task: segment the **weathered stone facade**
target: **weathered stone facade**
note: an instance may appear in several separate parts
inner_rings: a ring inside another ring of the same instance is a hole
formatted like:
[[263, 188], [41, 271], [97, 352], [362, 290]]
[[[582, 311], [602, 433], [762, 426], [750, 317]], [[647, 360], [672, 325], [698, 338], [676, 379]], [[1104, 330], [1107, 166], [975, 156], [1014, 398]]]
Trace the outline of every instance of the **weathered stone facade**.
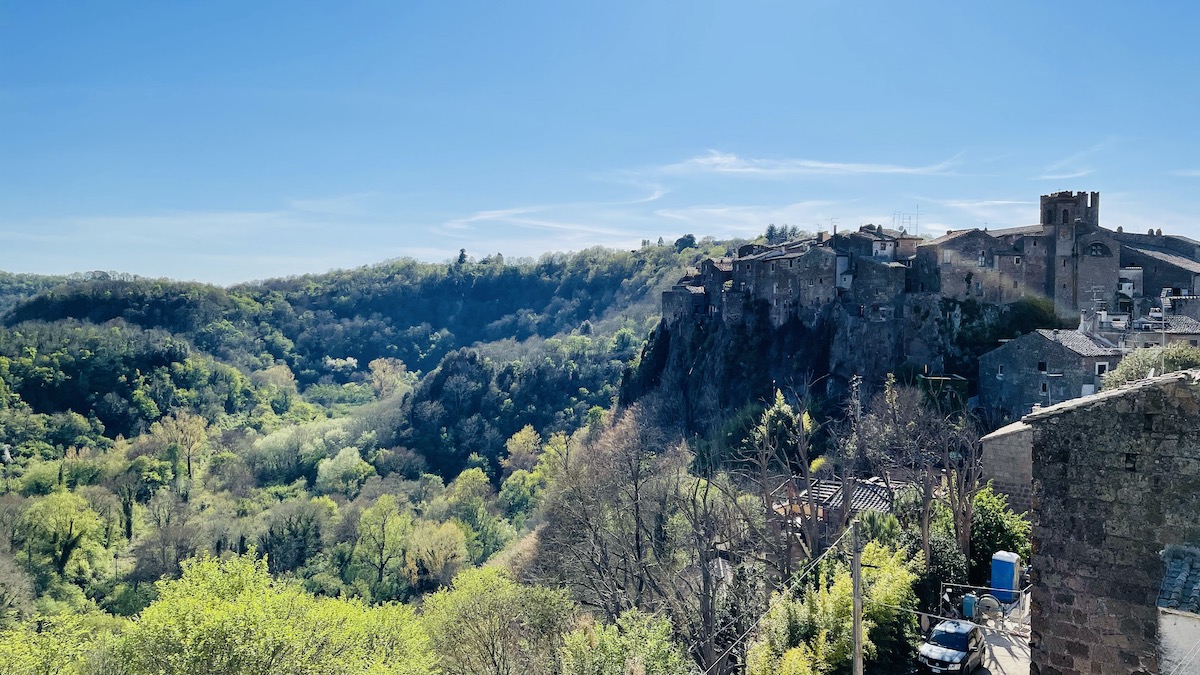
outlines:
[[985, 479], [991, 481], [995, 490], [1007, 496], [1011, 508], [1018, 512], [1029, 512], [1032, 506], [1033, 471], [1032, 460], [1032, 428], [1020, 420], [995, 431], [981, 439], [983, 472]]
[[1040, 410], [1023, 419], [1032, 429], [1034, 493], [1032, 632], [1032, 674], [1037, 675], [1119, 675], [1159, 673], [1159, 613], [1156, 605], [1165, 572], [1161, 553], [1167, 546], [1200, 541], [1200, 371], [1184, 371]]
[[1115, 345], [1100, 338], [1077, 331], [1048, 329], [1030, 332], [981, 356], [979, 362], [979, 384], [980, 406], [997, 419], [1004, 421], [1016, 419], [1029, 412], [1037, 405], [1050, 405], [1094, 393], [1100, 389], [1102, 375], [1120, 362], [1124, 352]]

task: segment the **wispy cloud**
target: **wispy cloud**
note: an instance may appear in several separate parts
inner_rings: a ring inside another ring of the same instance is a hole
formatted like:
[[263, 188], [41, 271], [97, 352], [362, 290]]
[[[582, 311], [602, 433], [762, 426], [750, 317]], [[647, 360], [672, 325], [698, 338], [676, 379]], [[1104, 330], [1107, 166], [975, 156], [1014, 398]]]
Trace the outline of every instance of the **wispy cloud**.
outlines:
[[928, 226], [930, 232], [936, 229], [932, 219], [948, 220], [947, 228], [952, 229], [967, 227], [1005, 227], [1026, 225], [1037, 221], [1037, 201], [1030, 200], [999, 198], [965, 199], [941, 199], [922, 197], [916, 199], [921, 204], [930, 206], [930, 220], [921, 222], [923, 230]]
[[928, 175], [947, 174], [959, 163], [960, 155], [936, 164], [920, 166], [874, 163], [833, 162], [809, 159], [792, 158], [776, 159], [743, 157], [733, 154], [710, 149], [707, 153], [679, 162], [660, 167], [659, 171], [666, 174], [715, 174], [754, 177], [781, 177], [801, 175], [831, 175], [840, 176], [863, 175]]
[[1095, 170], [1091, 160], [1099, 153], [1111, 144], [1112, 140], [1106, 140], [1082, 151], [1070, 155], [1043, 167], [1039, 175], [1035, 176], [1032, 180], [1065, 180], [1077, 178], [1093, 174]]

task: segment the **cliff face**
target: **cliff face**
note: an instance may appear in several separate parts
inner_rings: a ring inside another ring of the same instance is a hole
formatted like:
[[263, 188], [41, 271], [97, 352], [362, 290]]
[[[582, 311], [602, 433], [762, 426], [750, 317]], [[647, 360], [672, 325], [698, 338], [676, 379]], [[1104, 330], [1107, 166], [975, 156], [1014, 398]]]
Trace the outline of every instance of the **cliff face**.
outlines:
[[774, 326], [766, 302], [751, 303], [736, 321], [697, 317], [665, 319], [650, 338], [638, 364], [625, 374], [621, 400], [631, 402], [650, 392], [662, 392], [668, 413], [690, 433], [706, 434], [743, 406], [768, 400], [774, 389], [809, 391], [819, 400], [842, 401], [853, 376], [861, 376], [866, 396], [882, 387], [888, 373], [895, 373], [903, 382], [923, 372], [961, 375], [971, 380], [973, 393], [979, 355], [997, 346], [999, 340], [1053, 322], [1053, 309], [1046, 302], [1030, 301], [1004, 306], [949, 300], [934, 294], [907, 294], [890, 306], [874, 309], [838, 302], [826, 304], [814, 313]]

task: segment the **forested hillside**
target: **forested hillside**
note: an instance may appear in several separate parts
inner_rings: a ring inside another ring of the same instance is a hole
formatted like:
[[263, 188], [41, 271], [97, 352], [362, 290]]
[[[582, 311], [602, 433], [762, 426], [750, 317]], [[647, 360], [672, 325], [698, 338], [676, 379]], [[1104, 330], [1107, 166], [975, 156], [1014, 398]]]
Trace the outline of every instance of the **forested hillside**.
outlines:
[[[738, 242], [687, 239], [628, 252], [597, 249], [521, 261], [459, 259], [442, 265], [408, 261], [231, 287], [95, 274], [68, 278], [4, 276], [0, 296], [13, 301], [0, 330], [0, 669], [7, 673], [559, 673], [585, 675], [714, 671], [847, 673], [848, 573], [841, 535], [849, 515], [800, 541], [773, 508], [781, 481], [848, 480], [857, 475], [972, 471], [970, 420], [930, 408], [911, 390], [889, 386], [887, 397], [818, 406], [798, 390], [731, 406], [717, 433], [697, 437], [669, 393], [650, 386], [618, 405], [621, 380], [631, 392], [656, 352], [644, 348], [657, 323], [660, 291], [701, 258], [725, 253]], [[869, 663], [880, 672], [903, 672], [915, 638], [913, 610], [934, 608], [939, 581], [965, 580], [994, 549], [1023, 547], [1028, 526], [989, 491], [965, 483], [947, 492], [906, 493], [904, 507], [868, 527], [874, 608], [869, 623]], [[986, 537], [970, 534], [975, 517], [987, 519]], [[917, 452], [923, 442], [944, 449], [944, 456]]]

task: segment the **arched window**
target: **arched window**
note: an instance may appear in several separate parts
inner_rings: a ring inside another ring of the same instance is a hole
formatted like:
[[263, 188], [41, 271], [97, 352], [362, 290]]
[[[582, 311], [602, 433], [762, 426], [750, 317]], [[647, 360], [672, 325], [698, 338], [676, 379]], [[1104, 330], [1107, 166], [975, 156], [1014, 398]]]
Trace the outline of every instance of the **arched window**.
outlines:
[[1095, 257], [1111, 257], [1112, 254], [1109, 248], [1105, 244], [1098, 242], [1094, 242], [1088, 248], [1088, 255]]
[[1065, 208], [1062, 212], [1062, 223], [1066, 225], [1069, 221], [1069, 210]]

